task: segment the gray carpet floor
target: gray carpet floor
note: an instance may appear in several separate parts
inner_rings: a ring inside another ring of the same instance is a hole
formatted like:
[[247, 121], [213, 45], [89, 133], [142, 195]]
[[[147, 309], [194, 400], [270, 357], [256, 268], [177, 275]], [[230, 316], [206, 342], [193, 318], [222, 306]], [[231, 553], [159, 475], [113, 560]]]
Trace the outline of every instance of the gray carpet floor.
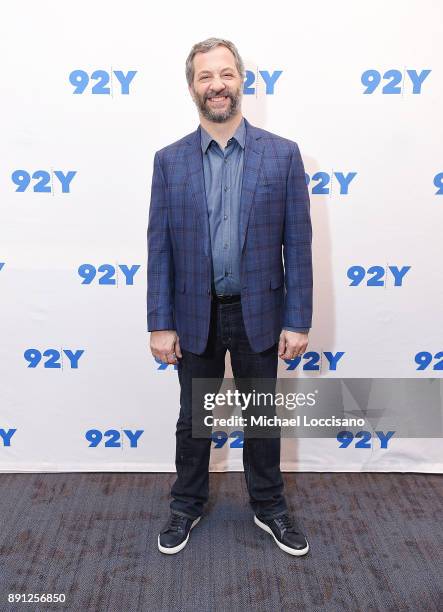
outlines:
[[[157, 551], [157, 534], [168, 515], [169, 490], [175, 476], [171, 474], [121, 473], [65, 473], [57, 474], [0, 474], [0, 610], [150, 611], [157, 612], [248, 610], [267, 612], [273, 610], [340, 611], [443, 611], [442, 579], [442, 476], [417, 474], [328, 473], [284, 473], [288, 503], [309, 539], [311, 550], [304, 558], [291, 557], [277, 548], [271, 537], [254, 525], [242, 473], [210, 474], [211, 495], [205, 516], [194, 529], [187, 547], [178, 555], [166, 556]], [[44, 593], [66, 593], [66, 604], [7, 604], [7, 593]]]

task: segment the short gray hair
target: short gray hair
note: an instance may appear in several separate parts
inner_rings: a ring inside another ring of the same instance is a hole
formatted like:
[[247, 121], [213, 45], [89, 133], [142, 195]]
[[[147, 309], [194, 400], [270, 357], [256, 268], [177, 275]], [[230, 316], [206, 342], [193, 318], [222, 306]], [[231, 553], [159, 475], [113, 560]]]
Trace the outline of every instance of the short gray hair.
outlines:
[[194, 69], [193, 60], [196, 54], [200, 52], [207, 52], [218, 46], [223, 46], [230, 50], [234, 57], [237, 70], [242, 80], [245, 78], [245, 70], [243, 61], [235, 45], [230, 40], [212, 37], [201, 42], [194, 44], [186, 60], [186, 77], [188, 85], [192, 85], [194, 78]]

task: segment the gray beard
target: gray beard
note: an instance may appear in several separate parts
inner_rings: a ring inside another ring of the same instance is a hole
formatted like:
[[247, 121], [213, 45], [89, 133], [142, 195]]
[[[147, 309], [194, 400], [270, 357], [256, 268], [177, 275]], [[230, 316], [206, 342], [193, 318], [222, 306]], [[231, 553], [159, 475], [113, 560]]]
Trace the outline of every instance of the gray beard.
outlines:
[[227, 110], [222, 112], [212, 111], [200, 97], [195, 94], [195, 104], [203, 116], [208, 120], [217, 123], [223, 123], [227, 121], [236, 114], [239, 108], [241, 100], [241, 94], [239, 91], [235, 93], [228, 92], [227, 96], [228, 96], [231, 102], [228, 106]]

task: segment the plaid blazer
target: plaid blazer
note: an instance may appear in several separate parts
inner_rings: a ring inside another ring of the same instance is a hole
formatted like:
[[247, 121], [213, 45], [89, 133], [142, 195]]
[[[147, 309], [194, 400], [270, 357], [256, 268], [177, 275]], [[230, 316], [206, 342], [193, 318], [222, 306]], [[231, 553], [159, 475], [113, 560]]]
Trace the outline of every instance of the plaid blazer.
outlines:
[[[251, 347], [256, 352], [263, 351], [277, 342], [283, 326], [310, 328], [312, 316], [312, 234], [309, 197], [302, 160], [297, 143], [251, 125], [245, 118], [246, 132], [240, 218], [241, 271], [241, 300], [244, 323]], [[148, 330], [176, 330], [182, 349], [201, 354], [207, 345], [211, 306], [211, 246], [199, 125], [197, 130], [155, 153], [148, 226], [147, 309]]]

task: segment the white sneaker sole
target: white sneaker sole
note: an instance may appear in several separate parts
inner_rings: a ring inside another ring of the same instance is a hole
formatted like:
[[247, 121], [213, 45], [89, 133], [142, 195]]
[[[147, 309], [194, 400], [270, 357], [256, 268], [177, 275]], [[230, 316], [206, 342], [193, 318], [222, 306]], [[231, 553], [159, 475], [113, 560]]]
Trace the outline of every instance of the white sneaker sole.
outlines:
[[306, 547], [302, 549], [294, 549], [287, 546], [278, 541], [271, 529], [264, 523], [262, 522], [254, 515], [254, 521], [256, 525], [271, 535], [274, 539], [278, 547], [285, 552], [291, 555], [296, 556], [302, 556], [306, 554], [309, 550], [309, 542]]
[[165, 547], [161, 546], [160, 541], [160, 534], [158, 537], [158, 547], [159, 551], [165, 554], [175, 554], [181, 551], [186, 545], [189, 539], [190, 533], [194, 526], [199, 522], [201, 517], [197, 517], [193, 522], [187, 537], [186, 538], [182, 543], [177, 546], [172, 548], [170, 547]]

